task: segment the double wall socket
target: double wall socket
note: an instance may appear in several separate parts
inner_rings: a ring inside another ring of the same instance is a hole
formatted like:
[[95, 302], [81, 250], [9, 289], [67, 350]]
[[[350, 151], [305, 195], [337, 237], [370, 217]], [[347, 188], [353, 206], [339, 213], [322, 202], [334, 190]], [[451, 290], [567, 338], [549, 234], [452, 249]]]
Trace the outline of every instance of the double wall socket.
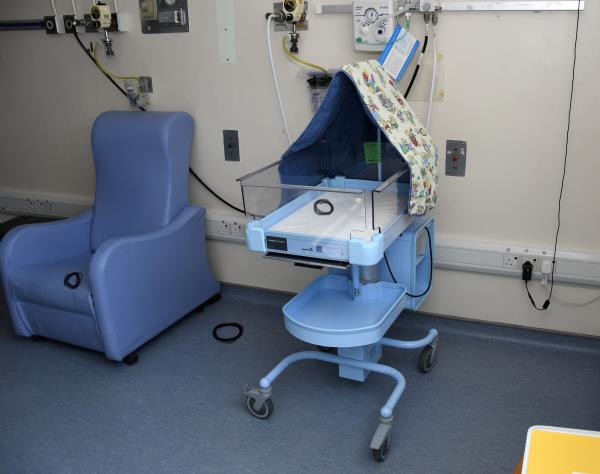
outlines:
[[244, 228], [244, 224], [235, 220], [231, 221], [222, 220], [218, 222], [217, 231], [218, 229], [218, 234], [225, 237], [229, 236], [237, 238], [243, 238], [245, 230]]
[[548, 251], [541, 251], [539, 256], [537, 252], [530, 252], [529, 250], [521, 252], [507, 249], [507, 253], [503, 253], [503, 266], [508, 269], [521, 270], [524, 263], [528, 261], [533, 265], [533, 272], [540, 272], [542, 267], [542, 262], [552, 258], [551, 255], [548, 255]]
[[33, 212], [42, 212], [40, 213], [46, 212], [51, 213], [54, 206], [53, 202], [46, 199], [32, 198], [27, 198], [26, 201], [27, 207]]

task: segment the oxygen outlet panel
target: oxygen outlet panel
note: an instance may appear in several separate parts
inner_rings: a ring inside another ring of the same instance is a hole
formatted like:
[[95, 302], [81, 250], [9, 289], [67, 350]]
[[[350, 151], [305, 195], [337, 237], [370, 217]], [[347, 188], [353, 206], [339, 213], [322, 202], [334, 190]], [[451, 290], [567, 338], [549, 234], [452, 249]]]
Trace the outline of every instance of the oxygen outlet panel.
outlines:
[[397, 4], [395, 0], [356, 0], [353, 4], [354, 44], [355, 50], [362, 51], [383, 51], [397, 24]]

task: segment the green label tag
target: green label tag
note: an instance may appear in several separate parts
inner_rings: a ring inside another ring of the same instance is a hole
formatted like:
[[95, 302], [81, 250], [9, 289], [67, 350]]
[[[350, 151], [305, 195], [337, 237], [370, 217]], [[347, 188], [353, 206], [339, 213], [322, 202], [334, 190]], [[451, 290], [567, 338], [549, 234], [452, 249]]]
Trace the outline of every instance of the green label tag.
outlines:
[[381, 163], [381, 148], [380, 143], [376, 142], [366, 142], [363, 144], [365, 159], [366, 163], [370, 164]]

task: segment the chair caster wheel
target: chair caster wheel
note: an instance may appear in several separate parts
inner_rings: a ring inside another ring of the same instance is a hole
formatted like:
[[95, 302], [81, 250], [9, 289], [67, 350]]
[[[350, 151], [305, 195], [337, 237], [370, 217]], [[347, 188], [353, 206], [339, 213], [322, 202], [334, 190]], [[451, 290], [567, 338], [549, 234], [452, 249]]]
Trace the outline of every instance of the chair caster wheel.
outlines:
[[29, 337], [32, 342], [38, 342], [44, 339], [42, 336], [35, 335], [33, 335]]
[[213, 304], [217, 302], [221, 299], [221, 293], [219, 292], [214, 295], [205, 302], [205, 305], [209, 305]]
[[435, 363], [437, 351], [437, 345], [427, 345], [422, 351], [419, 357], [418, 366], [420, 371], [424, 373], [430, 372], [433, 368]]
[[123, 363], [124, 363], [129, 366], [131, 366], [137, 363], [138, 361], [138, 356], [135, 352], [128, 355], [123, 358]]
[[206, 307], [206, 306], [211, 305], [217, 302], [221, 299], [221, 293], [217, 293], [203, 303], [198, 306], [193, 310], [192, 309], [192, 313], [199, 313], [203, 312]]
[[248, 410], [251, 414], [257, 418], [262, 419], [266, 419], [271, 416], [274, 408], [273, 403], [271, 399], [266, 399], [257, 411], [254, 406], [255, 399], [249, 396], [246, 396], [245, 401], [246, 406]]
[[385, 438], [385, 439], [379, 448], [375, 449], [372, 449], [372, 453], [374, 458], [377, 462], [383, 462], [386, 458], [391, 446], [391, 436]]

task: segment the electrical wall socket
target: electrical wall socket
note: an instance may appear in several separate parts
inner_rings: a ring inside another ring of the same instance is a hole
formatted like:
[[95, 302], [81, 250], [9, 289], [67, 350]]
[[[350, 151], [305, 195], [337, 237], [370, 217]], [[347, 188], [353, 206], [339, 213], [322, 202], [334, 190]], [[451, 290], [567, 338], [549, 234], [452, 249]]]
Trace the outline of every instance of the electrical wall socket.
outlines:
[[503, 265], [505, 268], [516, 269], [520, 270], [525, 262], [529, 261], [533, 266], [533, 271], [536, 272], [540, 270], [540, 266], [538, 257], [532, 255], [511, 253], [507, 253], [503, 255]]
[[237, 237], [243, 238], [244, 236], [244, 228], [242, 224], [238, 222], [234, 221], [231, 225], [230, 227], [231, 235]]
[[504, 254], [503, 257], [503, 263], [504, 267], [511, 268], [521, 268], [522, 264], [522, 260], [520, 256], [511, 254]]
[[228, 236], [226, 235], [231, 235], [231, 228], [229, 223], [223, 220], [218, 223], [218, 233], [221, 235]]
[[38, 213], [43, 212], [51, 212], [54, 206], [52, 202], [46, 199], [45, 200], [37, 198], [27, 198], [26, 201], [27, 208], [33, 211]]
[[243, 239], [245, 237], [244, 233], [245, 229], [243, 224], [235, 220], [230, 222], [225, 220], [219, 220], [217, 227], [218, 234], [222, 236], [231, 236], [237, 238]]

